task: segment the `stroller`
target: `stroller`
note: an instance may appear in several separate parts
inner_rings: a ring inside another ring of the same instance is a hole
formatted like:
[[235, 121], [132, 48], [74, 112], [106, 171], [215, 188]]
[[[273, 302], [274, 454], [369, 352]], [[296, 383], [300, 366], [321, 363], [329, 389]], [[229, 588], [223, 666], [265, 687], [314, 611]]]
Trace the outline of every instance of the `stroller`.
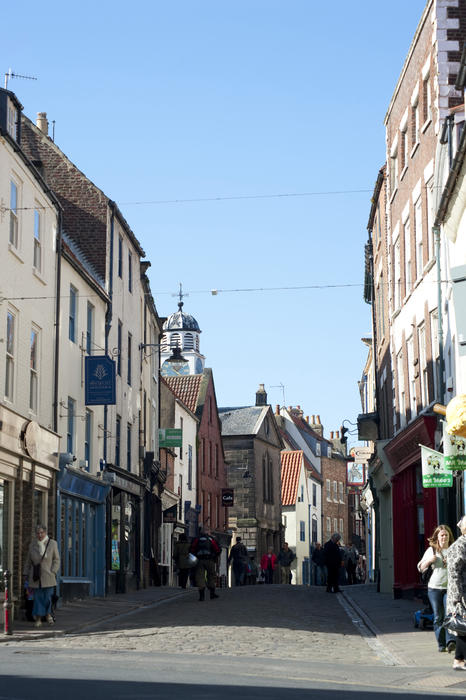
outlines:
[[420, 596], [424, 605], [423, 609], [418, 610], [413, 613], [414, 627], [425, 630], [426, 629], [433, 629], [433, 619], [434, 617], [432, 608], [428, 599], [427, 593], [423, 592]]

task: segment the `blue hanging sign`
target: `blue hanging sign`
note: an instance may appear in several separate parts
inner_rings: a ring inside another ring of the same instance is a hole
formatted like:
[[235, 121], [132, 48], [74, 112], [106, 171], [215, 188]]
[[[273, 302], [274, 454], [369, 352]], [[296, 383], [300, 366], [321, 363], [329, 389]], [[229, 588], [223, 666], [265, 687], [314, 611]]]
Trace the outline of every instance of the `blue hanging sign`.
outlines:
[[107, 405], [116, 404], [116, 365], [114, 360], [111, 360], [107, 355], [101, 356], [86, 356], [85, 361], [85, 405]]

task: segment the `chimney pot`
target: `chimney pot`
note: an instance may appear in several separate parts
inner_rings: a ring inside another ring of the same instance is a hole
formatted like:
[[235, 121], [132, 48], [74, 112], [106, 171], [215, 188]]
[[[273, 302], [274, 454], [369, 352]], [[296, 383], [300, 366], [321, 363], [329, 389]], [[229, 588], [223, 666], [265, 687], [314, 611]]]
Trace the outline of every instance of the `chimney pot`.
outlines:
[[338, 429], [335, 434], [337, 439], [339, 439], [340, 435], [340, 431]]
[[315, 424], [315, 415], [312, 415], [312, 424]]
[[278, 403], [276, 406], [276, 415], [280, 415], [280, 406]]
[[47, 113], [45, 112], [38, 112], [37, 115], [36, 125], [39, 130], [46, 135], [48, 135], [48, 126]]
[[334, 431], [331, 431], [330, 434], [330, 439], [333, 440], [334, 438]]
[[321, 425], [320, 415], [317, 415], [316, 419], [316, 423], [319, 425]]
[[309, 423], [309, 416], [306, 416], [306, 422]]

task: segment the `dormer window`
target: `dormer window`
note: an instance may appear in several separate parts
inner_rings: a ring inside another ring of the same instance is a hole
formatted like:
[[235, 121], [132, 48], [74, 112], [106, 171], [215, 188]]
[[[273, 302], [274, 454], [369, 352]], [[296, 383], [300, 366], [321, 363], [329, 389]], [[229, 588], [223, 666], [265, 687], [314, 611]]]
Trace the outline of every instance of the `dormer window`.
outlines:
[[20, 142], [21, 122], [20, 122], [22, 106], [16, 98], [14, 94], [7, 90], [0, 89], [0, 128], [9, 135], [9, 137], [19, 144]]

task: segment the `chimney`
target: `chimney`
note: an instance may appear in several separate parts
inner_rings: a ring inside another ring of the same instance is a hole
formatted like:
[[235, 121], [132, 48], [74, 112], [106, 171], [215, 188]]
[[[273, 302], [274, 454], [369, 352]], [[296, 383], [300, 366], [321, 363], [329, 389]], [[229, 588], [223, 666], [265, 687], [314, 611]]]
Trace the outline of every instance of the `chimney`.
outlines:
[[265, 390], [264, 384], [259, 384], [259, 388], [257, 392], [256, 393], [256, 406], [266, 406], [267, 404], [267, 394]]
[[38, 112], [37, 115], [36, 125], [39, 130], [46, 135], [48, 135], [48, 126], [47, 113], [45, 112]]
[[333, 440], [334, 438], [334, 431], [331, 431], [330, 434], [330, 439]]
[[321, 425], [320, 416], [318, 415], [314, 416], [313, 414], [312, 419], [311, 428], [317, 433], [322, 436], [323, 436], [323, 426]]
[[306, 416], [306, 419], [305, 419], [308, 424], [309, 424], [309, 416]]
[[315, 415], [312, 415], [312, 424], [315, 424]]
[[338, 429], [335, 434], [337, 440], [338, 439], [340, 438], [340, 432]]
[[277, 416], [280, 415], [280, 406], [278, 403], [276, 406], [276, 412], [275, 412]]

